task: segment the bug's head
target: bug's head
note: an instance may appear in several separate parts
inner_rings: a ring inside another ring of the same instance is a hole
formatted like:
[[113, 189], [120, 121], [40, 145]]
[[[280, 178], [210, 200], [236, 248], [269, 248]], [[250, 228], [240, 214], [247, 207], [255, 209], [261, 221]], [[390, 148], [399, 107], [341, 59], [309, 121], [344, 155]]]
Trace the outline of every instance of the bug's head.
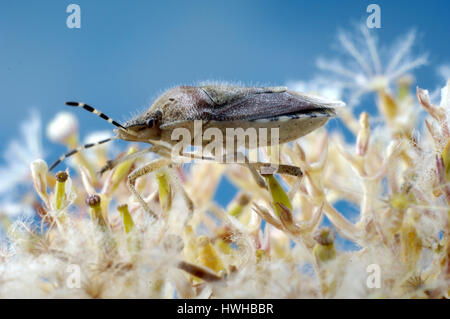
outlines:
[[148, 112], [133, 119], [128, 122], [124, 125], [125, 129], [116, 129], [117, 135], [118, 133], [118, 138], [127, 141], [146, 142], [150, 140], [159, 140], [161, 135], [161, 131], [160, 127], [161, 123], [162, 115], [161, 111], [157, 110], [158, 111]]
[[78, 147], [61, 156], [61, 157], [52, 164], [49, 170], [52, 170], [65, 159], [76, 154], [81, 151], [95, 146], [101, 144], [109, 142], [116, 139], [120, 139], [128, 141], [147, 142], [150, 140], [160, 140], [160, 126], [162, 115], [162, 113], [157, 111], [148, 112], [135, 118], [124, 125], [121, 124], [111, 118], [93, 107], [84, 103], [78, 102], [66, 102], [66, 105], [73, 107], [78, 107], [87, 110], [87, 111], [95, 114], [118, 128], [114, 130], [117, 135], [113, 137], [102, 140], [95, 143], [89, 143]]

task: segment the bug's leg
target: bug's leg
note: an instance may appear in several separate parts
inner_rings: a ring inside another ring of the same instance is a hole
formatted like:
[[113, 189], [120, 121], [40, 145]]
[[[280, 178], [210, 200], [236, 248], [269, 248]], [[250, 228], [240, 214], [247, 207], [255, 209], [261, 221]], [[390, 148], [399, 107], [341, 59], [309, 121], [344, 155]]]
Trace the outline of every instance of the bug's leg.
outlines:
[[[285, 164], [277, 164], [260, 162], [256, 162], [250, 163], [248, 159], [245, 155], [240, 152], [235, 152], [233, 156], [242, 156], [245, 162], [243, 163], [238, 163], [238, 164], [246, 166], [250, 171], [257, 184], [262, 187], [267, 188], [267, 186], [262, 175], [278, 173], [278, 174], [287, 175], [300, 178], [303, 176], [303, 172], [299, 167], [291, 165]], [[226, 157], [230, 158], [230, 155], [226, 155]]]
[[162, 146], [156, 145], [152, 146], [127, 155], [118, 157], [115, 159], [108, 161], [106, 165], [101, 168], [98, 172], [99, 175], [101, 175], [107, 171], [112, 169], [118, 165], [124, 162], [129, 160], [133, 160], [142, 156], [150, 152], [152, 152], [156, 153], [165, 157], [167, 157], [166, 154], [169, 154], [169, 149]]
[[268, 189], [268, 187], [264, 179], [261, 174], [255, 167], [255, 166], [250, 163], [244, 163], [243, 165], [247, 167], [255, 181], [260, 187]]
[[189, 218], [192, 214], [194, 209], [194, 205], [192, 200], [189, 195], [186, 191], [176, 172], [175, 173], [171, 164], [169, 166], [169, 174], [171, 181], [173, 184], [174, 188], [176, 188], [181, 194], [189, 211]]
[[[243, 153], [237, 152], [233, 155], [243, 156], [245, 163], [236, 163], [242, 165], [243, 165], [249, 168], [253, 175], [255, 175], [257, 180], [258, 176], [262, 179], [260, 172], [263, 174], [272, 174], [276, 173], [296, 177], [302, 177], [303, 173], [300, 167], [295, 166], [287, 164], [274, 164], [270, 163], [260, 162], [249, 163], [247, 158]], [[192, 158], [199, 159], [207, 161], [218, 161], [213, 157], [204, 156], [189, 152], [184, 152], [179, 155], [188, 158]], [[232, 155], [224, 155], [223, 159], [224, 161]], [[257, 181], [258, 185], [261, 184]]]
[[100, 176], [105, 173], [105, 172], [114, 168], [118, 165], [126, 161], [132, 160], [137, 158], [149, 152], [151, 152], [151, 147], [149, 148], [143, 149], [128, 155], [120, 156], [112, 160], [107, 161], [106, 165], [101, 168], [97, 173]]
[[152, 161], [149, 163], [141, 167], [136, 169], [131, 172], [127, 179], [127, 185], [129, 189], [144, 209], [147, 212], [154, 217], [157, 218], [156, 214], [150, 209], [149, 205], [145, 202], [141, 196], [137, 191], [134, 185], [136, 180], [140, 177], [144, 176], [169, 164], [170, 160], [166, 158], [161, 158]]
[[[254, 166], [253, 166], [251, 162], [250, 164], [247, 158], [243, 153], [239, 152], [235, 152], [235, 153], [223, 155], [222, 160], [222, 162], [227, 163], [227, 159], [231, 157], [231, 155], [238, 156], [242, 156], [244, 160], [244, 163], [236, 163], [246, 167], [249, 169], [255, 181], [260, 187], [268, 189], [264, 179]], [[209, 161], [217, 161], [217, 159], [213, 157], [210, 157], [197, 154], [189, 152], [183, 152], [179, 155], [183, 157], [190, 158], [199, 159]]]
[[295, 166], [286, 164], [277, 164], [258, 162], [256, 163], [250, 163], [250, 165], [255, 165], [258, 170], [264, 174], [271, 174], [275, 173], [297, 177], [301, 178], [303, 175], [303, 173], [300, 167]]
[[[240, 152], [234, 152], [236, 153], [227, 154], [223, 156], [222, 160], [226, 163], [226, 159], [231, 157], [231, 155], [240, 156], [244, 159], [244, 163], [237, 163], [247, 167], [250, 171], [255, 181], [259, 186], [267, 189], [267, 185], [264, 179], [261, 174], [272, 174], [276, 173], [301, 178], [303, 174], [302, 170], [296, 166], [285, 164], [277, 164], [267, 163], [261, 162], [249, 163], [248, 159], [245, 155]], [[192, 158], [204, 160], [209, 161], [217, 161], [214, 157], [210, 157], [197, 154], [189, 152], [184, 152], [179, 155], [188, 158]]]
[[241, 152], [235, 152], [230, 154], [226, 154], [222, 157], [226, 164], [228, 159], [233, 155], [233, 159], [241, 157], [245, 161], [242, 163], [236, 163], [248, 168], [252, 176], [255, 181], [260, 187], [268, 189], [268, 187], [264, 179], [253, 163], [250, 163], [246, 155]]

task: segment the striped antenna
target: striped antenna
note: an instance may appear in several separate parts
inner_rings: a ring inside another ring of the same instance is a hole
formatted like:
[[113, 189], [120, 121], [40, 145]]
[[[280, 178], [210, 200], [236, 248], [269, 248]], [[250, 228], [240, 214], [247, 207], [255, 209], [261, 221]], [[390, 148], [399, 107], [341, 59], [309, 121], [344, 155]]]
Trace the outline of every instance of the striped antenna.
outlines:
[[96, 109], [91, 106], [84, 103], [76, 102], [66, 102], [65, 104], [69, 106], [75, 107], [79, 107], [84, 109], [88, 111], [97, 115], [103, 119], [116, 126], [117, 127], [121, 128], [123, 130], [127, 131], [127, 129], [119, 123], [112, 119], [108, 116]]
[[70, 157], [83, 150], [102, 144], [106, 143], [115, 139], [117, 139], [117, 136], [115, 136], [93, 143], [89, 143], [78, 147], [61, 156], [61, 157], [50, 166], [49, 171], [51, 171], [64, 160], [69, 157]]

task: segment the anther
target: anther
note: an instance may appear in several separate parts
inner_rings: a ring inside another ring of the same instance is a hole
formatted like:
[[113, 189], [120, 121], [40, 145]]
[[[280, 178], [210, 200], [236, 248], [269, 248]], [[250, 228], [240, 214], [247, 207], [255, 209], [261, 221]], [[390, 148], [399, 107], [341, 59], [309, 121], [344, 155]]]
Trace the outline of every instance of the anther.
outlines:
[[335, 234], [333, 230], [329, 227], [324, 227], [320, 229], [315, 233], [313, 238], [321, 245], [323, 245], [325, 246], [333, 244], [335, 239]]
[[86, 203], [89, 207], [94, 208], [99, 206], [101, 201], [100, 196], [94, 194], [92, 195], [88, 195], [86, 199]]
[[68, 176], [67, 172], [61, 171], [57, 173], [55, 177], [58, 182], [63, 183], [67, 180]]

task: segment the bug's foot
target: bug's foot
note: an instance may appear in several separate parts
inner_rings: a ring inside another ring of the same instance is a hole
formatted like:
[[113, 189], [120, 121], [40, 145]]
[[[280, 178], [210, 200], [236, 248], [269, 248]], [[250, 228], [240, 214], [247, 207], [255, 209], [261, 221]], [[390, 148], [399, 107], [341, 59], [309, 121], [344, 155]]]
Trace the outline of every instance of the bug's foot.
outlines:
[[263, 176], [266, 175], [272, 175], [276, 173], [277, 172], [277, 168], [276, 167], [272, 165], [267, 165], [269, 166], [263, 166], [260, 168], [260, 172]]
[[268, 187], [264, 179], [261, 175], [259, 175], [256, 177], [256, 181], [258, 185], [259, 187], [260, 185], [260, 187], [268, 190]]

